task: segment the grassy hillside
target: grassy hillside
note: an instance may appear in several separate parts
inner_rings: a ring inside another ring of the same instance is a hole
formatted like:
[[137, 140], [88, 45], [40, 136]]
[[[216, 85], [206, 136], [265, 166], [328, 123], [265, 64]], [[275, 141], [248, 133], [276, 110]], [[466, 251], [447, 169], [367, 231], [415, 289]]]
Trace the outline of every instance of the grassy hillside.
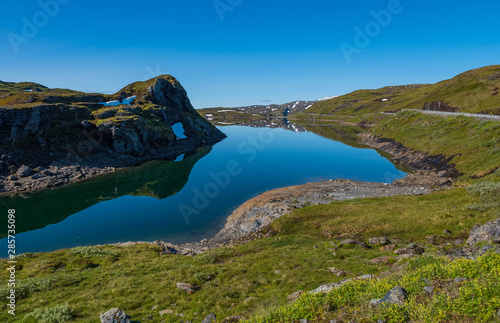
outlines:
[[464, 178], [480, 178], [488, 175], [495, 177], [498, 181], [500, 178], [498, 172], [492, 173], [500, 167], [500, 121], [483, 121], [473, 118], [460, 116], [456, 117], [447, 117], [427, 115], [412, 111], [404, 111], [380, 123], [369, 131], [375, 135], [395, 140], [412, 149], [431, 155], [444, 155], [452, 158], [451, 161], [461, 173], [465, 174]]
[[303, 113], [307, 115], [314, 114], [333, 114], [358, 115], [376, 112], [391, 111], [399, 111], [403, 109], [422, 109], [425, 103], [439, 100], [453, 107], [457, 107], [462, 112], [494, 114], [500, 114], [500, 65], [495, 65], [468, 71], [453, 78], [435, 84], [425, 85], [420, 84], [416, 85], [392, 86], [374, 90], [359, 90], [330, 100], [318, 102]]

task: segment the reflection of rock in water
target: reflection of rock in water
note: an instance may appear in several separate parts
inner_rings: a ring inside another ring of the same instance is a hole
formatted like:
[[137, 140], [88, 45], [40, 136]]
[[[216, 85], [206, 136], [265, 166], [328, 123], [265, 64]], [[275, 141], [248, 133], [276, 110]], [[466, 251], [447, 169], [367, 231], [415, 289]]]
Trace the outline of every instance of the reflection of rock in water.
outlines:
[[290, 122], [286, 117], [281, 120], [277, 119], [267, 119], [245, 120], [236, 120], [232, 123], [218, 122], [216, 126], [222, 126], [233, 125], [253, 127], [261, 127], [276, 128], [280, 128], [297, 132], [307, 132], [308, 130], [304, 127], [300, 125]]
[[[17, 196], [1, 199], [0, 206], [16, 209], [19, 219], [16, 232], [20, 233], [42, 228], [48, 225], [62, 221], [71, 215], [86, 209], [102, 201], [115, 199], [125, 195], [148, 196], [163, 199], [176, 194], [185, 186], [194, 165], [211, 151], [211, 147], [202, 147], [192, 153], [186, 155], [182, 161], [152, 161], [139, 166], [96, 177], [87, 181], [71, 184], [58, 189], [40, 192], [25, 196]], [[6, 234], [2, 230], [0, 238], [5, 238]]]

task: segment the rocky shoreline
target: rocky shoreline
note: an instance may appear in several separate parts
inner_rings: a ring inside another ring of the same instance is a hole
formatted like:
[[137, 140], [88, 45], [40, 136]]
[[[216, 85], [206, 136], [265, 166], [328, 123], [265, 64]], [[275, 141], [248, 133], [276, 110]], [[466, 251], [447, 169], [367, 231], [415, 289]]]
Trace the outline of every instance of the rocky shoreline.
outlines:
[[[0, 176], [0, 197], [23, 193], [31, 193], [59, 187], [68, 184], [87, 180], [100, 175], [111, 173], [131, 167], [137, 166], [148, 161], [155, 160], [170, 160], [180, 155], [192, 152], [199, 148], [216, 143], [218, 140], [211, 142], [206, 142], [202, 147], [196, 139], [189, 138], [181, 140], [170, 146], [156, 150], [154, 155], [143, 156], [141, 157], [130, 155], [119, 155], [107, 152], [103, 152], [82, 158], [78, 163], [69, 162], [62, 160], [43, 166], [32, 168], [23, 164], [17, 170], [14, 174], [6, 176]], [[0, 159], [8, 159], [10, 155], [1, 155]]]

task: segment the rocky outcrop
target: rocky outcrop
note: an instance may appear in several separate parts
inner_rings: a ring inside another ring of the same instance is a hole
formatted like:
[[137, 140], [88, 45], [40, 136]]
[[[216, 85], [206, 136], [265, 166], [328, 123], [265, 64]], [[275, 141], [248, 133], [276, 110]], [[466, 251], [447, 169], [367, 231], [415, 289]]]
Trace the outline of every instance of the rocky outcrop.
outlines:
[[492, 241], [495, 243], [500, 243], [499, 238], [500, 240], [500, 218], [489, 222], [483, 225], [475, 225], [471, 231], [469, 237], [467, 241], [468, 244], [473, 245], [480, 242], [487, 242]]
[[[48, 182], [46, 187], [53, 187], [70, 182], [66, 180], [27, 182], [47, 176], [38, 172], [48, 169], [52, 170], [75, 166], [80, 170], [71, 177], [72, 181], [111, 171], [121, 167], [133, 166], [147, 160], [172, 157], [195, 150], [200, 147], [213, 144], [225, 138], [225, 135], [197, 113], [191, 104], [186, 92], [177, 80], [171, 76], [163, 75], [144, 82], [136, 82], [126, 87], [114, 95], [89, 95], [69, 90], [62, 95], [59, 90], [44, 89], [36, 94], [16, 93], [7, 98], [10, 105], [0, 105], [0, 193], [22, 191], [45, 188], [42, 183]], [[27, 177], [27, 168], [35, 170], [36, 178]], [[17, 172], [21, 182], [9, 176]], [[18, 169], [23, 165], [27, 167], [20, 174]]]
[[424, 103], [423, 110], [433, 111], [452, 112], [460, 112], [460, 109], [451, 106], [443, 102], [439, 101], [434, 101], [430, 102]]
[[384, 138], [380, 138], [369, 133], [363, 133], [359, 135], [361, 138], [361, 143], [377, 149], [391, 155], [391, 161], [397, 163], [417, 172], [421, 175], [432, 177], [437, 177], [441, 178], [441, 185], [451, 181], [460, 175], [459, 171], [455, 167], [455, 165], [450, 163], [451, 158], [448, 158], [442, 155], [429, 156], [423, 153], [413, 150], [394, 140]]

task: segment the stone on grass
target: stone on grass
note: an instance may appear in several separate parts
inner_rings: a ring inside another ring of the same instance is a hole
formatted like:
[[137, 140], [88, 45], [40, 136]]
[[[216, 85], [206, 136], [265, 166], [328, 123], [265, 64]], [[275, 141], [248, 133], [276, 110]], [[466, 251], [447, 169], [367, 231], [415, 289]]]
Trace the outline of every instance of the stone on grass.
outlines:
[[165, 314], [174, 314], [174, 311], [169, 309], [165, 310], [163, 310], [159, 312], [160, 316], [164, 315]]
[[205, 316], [205, 319], [201, 322], [204, 323], [213, 323], [217, 322], [217, 318], [215, 314], [209, 314], [209, 316], [208, 314], [206, 318]]
[[187, 283], [176, 283], [177, 289], [178, 289], [187, 293], [188, 295], [193, 293], [197, 291], [199, 288]]
[[488, 222], [481, 226], [477, 225], [474, 226], [470, 233], [470, 235], [467, 241], [468, 245], [473, 245], [480, 242], [486, 242], [500, 238], [500, 218], [496, 219], [496, 220]]
[[340, 242], [341, 246], [350, 245], [357, 245], [361, 247], [366, 249], [370, 248], [366, 243], [358, 239], [345, 239]]
[[435, 287], [430, 286], [426, 286], [425, 288], [424, 286], [424, 291], [430, 294], [433, 292], [434, 288]]
[[101, 313], [100, 316], [101, 323], [134, 323], [134, 322], [138, 323], [139, 322], [129, 320], [132, 318], [124, 313], [124, 312], [117, 308], [112, 308], [105, 313]]
[[386, 294], [383, 299], [382, 297], [381, 303], [390, 304], [402, 304], [407, 300], [408, 296], [408, 292], [402, 287], [397, 286], [399, 287], [395, 287], [386, 293]]
[[372, 299], [369, 304], [371, 308], [374, 308], [380, 306], [378, 305], [387, 304], [397, 304], [401, 305], [402, 304], [406, 301], [408, 297], [408, 293], [407, 292], [404, 288], [400, 287], [394, 287], [394, 288], [387, 292], [383, 299]]
[[386, 237], [374, 237], [369, 239], [369, 243], [372, 245], [386, 245], [390, 243], [389, 239]]
[[405, 254], [414, 255], [420, 255], [424, 253], [424, 249], [421, 247], [420, 247], [415, 244], [411, 244], [405, 248], [401, 248], [394, 251], [395, 254], [400, 255], [407, 255]]

